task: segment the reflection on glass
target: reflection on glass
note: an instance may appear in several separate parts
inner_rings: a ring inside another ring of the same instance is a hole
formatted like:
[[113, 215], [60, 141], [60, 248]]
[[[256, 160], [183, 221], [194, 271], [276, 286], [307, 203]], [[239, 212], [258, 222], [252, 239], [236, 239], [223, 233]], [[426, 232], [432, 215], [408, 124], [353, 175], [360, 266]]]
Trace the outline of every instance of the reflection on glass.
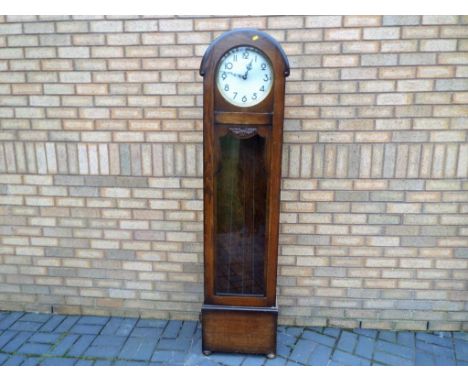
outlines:
[[267, 191], [265, 157], [265, 139], [257, 135], [247, 139], [238, 139], [230, 134], [220, 138], [221, 155], [220, 164], [216, 178], [216, 227], [215, 242], [216, 246], [215, 265], [215, 294], [265, 295], [264, 269], [265, 261], [266, 191]]

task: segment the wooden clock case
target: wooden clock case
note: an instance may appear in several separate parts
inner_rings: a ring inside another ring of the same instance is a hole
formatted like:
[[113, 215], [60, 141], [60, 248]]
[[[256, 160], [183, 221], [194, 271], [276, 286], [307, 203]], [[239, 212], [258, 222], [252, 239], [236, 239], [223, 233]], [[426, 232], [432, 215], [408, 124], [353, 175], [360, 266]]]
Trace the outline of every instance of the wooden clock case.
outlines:
[[[273, 357], [276, 352], [277, 309], [276, 294], [282, 141], [284, 112], [285, 78], [289, 75], [289, 64], [286, 56], [280, 45], [266, 33], [251, 29], [237, 29], [223, 34], [211, 43], [202, 60], [200, 73], [203, 78], [204, 196], [204, 303], [202, 307], [202, 350], [206, 355], [213, 351], [264, 354]], [[216, 86], [216, 72], [221, 59], [230, 49], [241, 46], [250, 46], [260, 50], [270, 60], [273, 70], [273, 84], [269, 95], [254, 107], [240, 107], [231, 104], [223, 98]]]

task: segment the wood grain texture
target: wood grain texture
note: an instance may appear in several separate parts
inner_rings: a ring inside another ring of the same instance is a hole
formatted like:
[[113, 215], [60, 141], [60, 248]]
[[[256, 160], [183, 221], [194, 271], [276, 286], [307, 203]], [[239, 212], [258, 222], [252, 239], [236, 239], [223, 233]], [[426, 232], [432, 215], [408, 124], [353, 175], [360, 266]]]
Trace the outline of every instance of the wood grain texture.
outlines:
[[204, 305], [202, 309], [203, 340], [202, 347], [203, 351], [207, 350], [221, 352], [236, 352], [258, 354], [276, 354], [276, 340], [277, 318], [278, 310], [275, 308], [230, 308], [215, 306]]

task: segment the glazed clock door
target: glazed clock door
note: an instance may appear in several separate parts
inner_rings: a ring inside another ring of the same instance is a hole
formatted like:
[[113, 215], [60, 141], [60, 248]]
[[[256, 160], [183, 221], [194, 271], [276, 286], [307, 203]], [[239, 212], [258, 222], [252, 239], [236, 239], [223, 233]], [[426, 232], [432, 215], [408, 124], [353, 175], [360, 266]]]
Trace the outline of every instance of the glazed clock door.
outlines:
[[[266, 274], [265, 270], [266, 260], [267, 192], [268, 167], [267, 162], [268, 143], [267, 137], [257, 134], [257, 128], [237, 128], [217, 127], [217, 164], [215, 172], [215, 262], [215, 294], [219, 296], [251, 296], [261, 297], [265, 296]], [[243, 135], [235, 132], [244, 131]]]

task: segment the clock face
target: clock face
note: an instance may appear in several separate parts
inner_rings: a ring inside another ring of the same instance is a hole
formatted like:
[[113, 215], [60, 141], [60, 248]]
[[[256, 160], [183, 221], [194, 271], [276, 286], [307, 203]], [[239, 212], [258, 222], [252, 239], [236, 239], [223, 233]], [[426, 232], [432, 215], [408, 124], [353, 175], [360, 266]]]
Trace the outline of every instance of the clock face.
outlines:
[[229, 50], [221, 59], [217, 68], [216, 77], [217, 86], [220, 93], [228, 102], [236, 106], [243, 107], [250, 107], [256, 105], [265, 99], [271, 91], [274, 78], [272, 66], [270, 60], [258, 49], [248, 46], [241, 46]]

